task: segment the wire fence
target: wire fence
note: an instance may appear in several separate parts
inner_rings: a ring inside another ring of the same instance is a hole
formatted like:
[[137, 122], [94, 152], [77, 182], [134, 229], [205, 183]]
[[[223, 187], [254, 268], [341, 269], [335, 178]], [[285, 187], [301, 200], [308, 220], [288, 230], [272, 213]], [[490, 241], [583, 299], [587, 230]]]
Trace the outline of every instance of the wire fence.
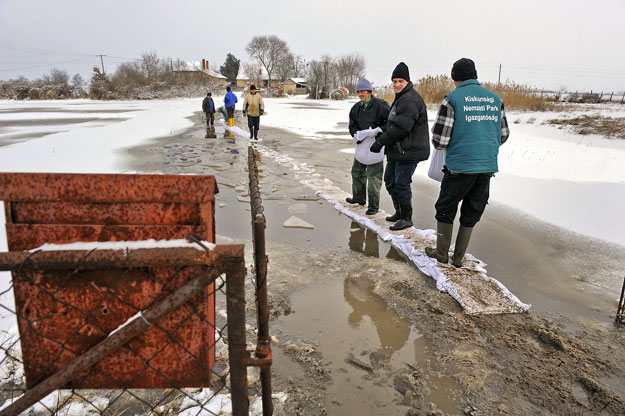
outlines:
[[[215, 246], [213, 250], [199, 252], [193, 248], [162, 248], [133, 250], [43, 251], [32, 253], [0, 253], [0, 270], [12, 270], [12, 279], [0, 296], [3, 329], [0, 396], [4, 403], [0, 415], [16, 415], [28, 409], [34, 414], [100, 414], [104, 415], [167, 414], [221, 414], [224, 393], [231, 393], [232, 404], [247, 401], [247, 391], [233, 391], [227, 387], [231, 367], [244, 373], [245, 345], [245, 312], [244, 297], [245, 266], [242, 246]], [[228, 290], [235, 301], [227, 301], [229, 317], [215, 320], [214, 307], [215, 296], [228, 296]]]

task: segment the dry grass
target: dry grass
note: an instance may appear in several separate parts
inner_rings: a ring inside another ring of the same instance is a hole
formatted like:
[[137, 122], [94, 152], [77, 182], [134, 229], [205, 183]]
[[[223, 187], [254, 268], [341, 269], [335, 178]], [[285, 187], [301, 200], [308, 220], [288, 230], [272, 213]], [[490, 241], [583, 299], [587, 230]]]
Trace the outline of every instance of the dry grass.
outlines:
[[[504, 84], [498, 84], [484, 83], [481, 85], [498, 94], [503, 101], [507, 110], [546, 111], [560, 109], [551, 97], [543, 96], [533, 88], [528, 86], [514, 83], [510, 81]], [[427, 105], [431, 105], [438, 106], [446, 94], [455, 88], [453, 80], [448, 75], [438, 75], [436, 76], [427, 76], [418, 80], [415, 85], [415, 88], [423, 98]], [[376, 96], [387, 101], [390, 105], [394, 101], [395, 93], [391, 85], [376, 89]]]
[[553, 119], [546, 122], [549, 124], [563, 126], [572, 126], [576, 133], [582, 135], [595, 134], [610, 138], [625, 139], [625, 118], [615, 118], [596, 115], [583, 115], [575, 118]]

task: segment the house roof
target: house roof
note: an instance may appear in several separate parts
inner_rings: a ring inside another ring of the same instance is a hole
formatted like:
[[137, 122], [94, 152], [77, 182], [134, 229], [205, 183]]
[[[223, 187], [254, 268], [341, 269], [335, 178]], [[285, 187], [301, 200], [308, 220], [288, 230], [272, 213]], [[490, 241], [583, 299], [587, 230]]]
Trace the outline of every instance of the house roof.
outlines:
[[213, 71], [209, 69], [202, 69], [202, 61], [191, 60], [189, 61], [184, 61], [178, 66], [174, 68], [174, 72], [201, 72], [206, 74], [214, 78], [226, 79], [226, 77], [217, 72]]
[[304, 78], [290, 78], [294, 83], [299, 84], [303, 84], [307, 83], [306, 79]]

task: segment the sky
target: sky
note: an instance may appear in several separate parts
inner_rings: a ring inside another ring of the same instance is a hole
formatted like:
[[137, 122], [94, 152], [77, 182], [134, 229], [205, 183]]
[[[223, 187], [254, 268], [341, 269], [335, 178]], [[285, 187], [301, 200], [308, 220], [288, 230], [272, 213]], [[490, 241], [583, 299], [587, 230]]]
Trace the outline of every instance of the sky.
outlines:
[[480, 81], [492, 82], [509, 80], [541, 89], [606, 92], [625, 90], [625, 55], [619, 46], [625, 38], [625, 0], [527, 0], [522, 2], [505, 0], [447, 1], [398, 1], [387, 5], [383, 1], [285, 0], [247, 1], [165, 0], [58, 0], [0, 0], [0, 79], [10, 79], [22, 75], [32, 80], [56, 67], [89, 79], [93, 67], [103, 65], [106, 71], [112, 71], [119, 63], [140, 58], [142, 54], [154, 51], [162, 58], [198, 60], [208, 59], [213, 69], [218, 69], [230, 52], [244, 63], [252, 61], [244, 49], [253, 36], [275, 35], [287, 42], [292, 52], [308, 61], [319, 59], [324, 53], [336, 57], [344, 54], [361, 53], [367, 60], [367, 77], [377, 86], [389, 84], [393, 68], [402, 60], [409, 66], [412, 81], [427, 75], [449, 74], [453, 62], [463, 56], [475, 60]]

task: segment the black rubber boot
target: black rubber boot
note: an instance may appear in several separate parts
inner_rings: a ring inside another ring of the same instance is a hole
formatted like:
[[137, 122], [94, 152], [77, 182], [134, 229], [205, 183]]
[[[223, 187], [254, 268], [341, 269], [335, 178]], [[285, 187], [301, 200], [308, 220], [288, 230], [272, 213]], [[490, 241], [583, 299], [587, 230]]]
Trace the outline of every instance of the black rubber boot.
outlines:
[[260, 130], [256, 127], [254, 127], [254, 139], [257, 140], [258, 136], [258, 131]]
[[412, 210], [411, 199], [399, 201], [401, 219], [393, 225], [388, 228], [394, 231], [406, 229], [412, 226], [413, 224], [411, 219], [412, 215]]
[[395, 210], [395, 213], [391, 216], [385, 217], [386, 221], [392, 222], [396, 222], [397, 221], [401, 218], [400, 207], [398, 199], [392, 195], [392, 199]]
[[358, 204], [362, 206], [363, 206], [367, 203], [364, 201], [358, 201], [351, 197], [347, 197], [349, 198], [346, 198], [346, 201], [351, 204]]
[[454, 253], [452, 257], [452, 264], [456, 267], [462, 267], [464, 256], [466, 252], [471, 236], [473, 227], [465, 227], [461, 225], [458, 231], [455, 244]]
[[436, 247], [426, 247], [425, 251], [428, 256], [434, 258], [442, 263], [448, 263], [449, 257], [449, 248], [451, 243], [453, 228], [453, 224], [449, 224], [438, 221], [437, 224], [437, 242]]

